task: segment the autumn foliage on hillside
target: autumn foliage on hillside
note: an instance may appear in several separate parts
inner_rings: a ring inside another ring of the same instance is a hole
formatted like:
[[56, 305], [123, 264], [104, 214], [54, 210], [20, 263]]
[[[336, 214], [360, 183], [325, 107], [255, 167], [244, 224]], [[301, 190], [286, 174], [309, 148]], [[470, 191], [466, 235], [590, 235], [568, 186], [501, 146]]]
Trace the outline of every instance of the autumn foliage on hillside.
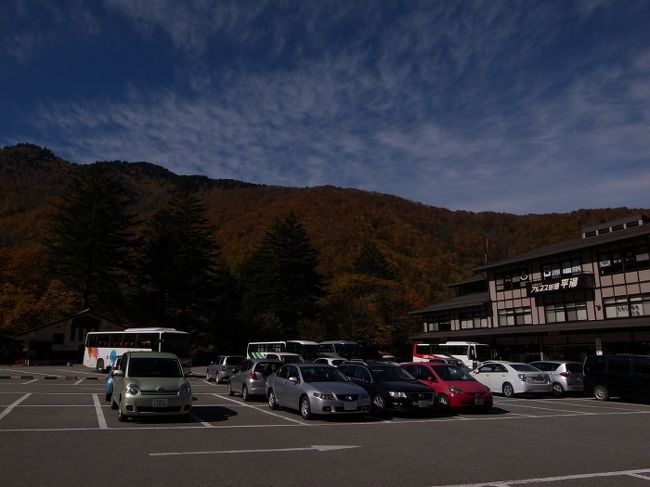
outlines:
[[[197, 311], [205, 316], [191, 318], [207, 341], [222, 337], [237, 345], [256, 335], [262, 325], [272, 332], [276, 317], [262, 323], [242, 314], [242, 275], [271, 229], [292, 215], [316, 255], [315, 268], [322, 282], [322, 292], [318, 297], [316, 310], [288, 329], [301, 336], [283, 338], [344, 339], [364, 338], [387, 350], [399, 346], [419, 325], [407, 312], [451, 295], [446, 285], [471, 276], [476, 267], [550, 243], [578, 237], [581, 227], [615, 219], [644, 210], [625, 208], [575, 211], [570, 213], [520, 216], [505, 213], [452, 211], [425, 205], [388, 195], [335, 187], [292, 188], [258, 185], [230, 180], [213, 180], [198, 176], [179, 176], [151, 163], [103, 162], [91, 165], [78, 165], [62, 160], [46, 149], [26, 143], [0, 149], [0, 329], [10, 333], [46, 323], [82, 309], [83, 301], [75, 288], [48, 270], [53, 268], [46, 246], [57, 213], [74, 187], [71, 183], [89, 171], [91, 166], [99, 166], [124, 188], [133, 222], [133, 239], [146, 238], [150, 223], [182, 188], [199, 202], [219, 259], [213, 264], [224, 272], [219, 281], [220, 297]], [[132, 278], [122, 283], [124, 300], [119, 304], [104, 300], [96, 310], [120, 323], [149, 325], [146, 310], [138, 308], [138, 285]], [[372, 271], [372, 262], [385, 271], [389, 274]], [[362, 256], [376, 256], [364, 262]], [[224, 295], [224, 285], [231, 290]]]

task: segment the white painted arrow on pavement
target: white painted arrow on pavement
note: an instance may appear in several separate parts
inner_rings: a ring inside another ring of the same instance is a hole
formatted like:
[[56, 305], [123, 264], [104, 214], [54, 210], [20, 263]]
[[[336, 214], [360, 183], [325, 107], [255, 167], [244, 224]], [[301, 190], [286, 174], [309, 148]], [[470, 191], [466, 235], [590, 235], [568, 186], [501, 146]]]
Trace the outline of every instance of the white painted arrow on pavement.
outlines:
[[277, 449], [264, 449], [242, 450], [231, 450], [209, 451], [179, 452], [172, 452], [150, 453], [149, 456], [170, 456], [193, 455], [225, 454], [257, 453], [287, 452], [288, 451], [315, 451], [324, 452], [345, 449], [358, 448], [361, 446], [345, 445], [312, 445], [308, 447], [285, 448]]

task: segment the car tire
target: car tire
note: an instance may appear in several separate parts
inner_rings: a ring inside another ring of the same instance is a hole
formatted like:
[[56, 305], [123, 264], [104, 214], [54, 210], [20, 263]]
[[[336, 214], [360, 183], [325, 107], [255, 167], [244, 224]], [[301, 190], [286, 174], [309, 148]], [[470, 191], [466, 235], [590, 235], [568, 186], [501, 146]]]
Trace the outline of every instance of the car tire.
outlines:
[[113, 410], [117, 410], [118, 408], [118, 406], [116, 402], [111, 397], [110, 402], [111, 400], [111, 409]]
[[209, 371], [206, 371], [205, 380], [209, 382], [210, 380], [210, 376]]
[[564, 389], [560, 383], [554, 382], [552, 385], [552, 389], [553, 395], [557, 397], [561, 397], [565, 395], [565, 391]]
[[385, 401], [383, 395], [379, 393], [373, 396], [372, 401], [371, 407], [373, 412], [378, 415], [383, 415], [385, 412]]
[[96, 370], [99, 372], [104, 372], [104, 360], [102, 359], [98, 359], [96, 365]]
[[118, 421], [120, 422], [124, 422], [128, 421], [129, 417], [125, 414], [123, 413], [121, 405], [119, 406], [118, 407]]
[[606, 401], [610, 398], [609, 391], [606, 386], [601, 385], [598, 385], [594, 388], [593, 393], [594, 396], [597, 400]]
[[105, 395], [105, 402], [107, 402], [111, 401], [112, 395], [113, 394], [107, 393]]
[[244, 402], [248, 402], [250, 400], [250, 396], [246, 385], [245, 384], [242, 388], [242, 398]]
[[275, 410], [279, 409], [279, 405], [277, 402], [275, 394], [273, 390], [274, 389], [270, 389], [268, 393], [268, 405], [270, 409]]
[[510, 398], [514, 397], [515, 395], [514, 387], [508, 382], [507, 382], [503, 384], [502, 388], [502, 392], [505, 397]]
[[228, 387], [228, 395], [230, 396], [234, 396], [234, 392], [232, 388], [232, 386], [229, 382]]
[[440, 409], [441, 409], [445, 412], [449, 412], [451, 409], [449, 397], [444, 394], [439, 394], [438, 398], [438, 402]]
[[300, 400], [300, 406], [299, 404], [300, 413], [301, 415], [304, 420], [308, 420], [312, 418], [313, 417], [309, 400], [310, 399], [306, 396], [302, 396]]

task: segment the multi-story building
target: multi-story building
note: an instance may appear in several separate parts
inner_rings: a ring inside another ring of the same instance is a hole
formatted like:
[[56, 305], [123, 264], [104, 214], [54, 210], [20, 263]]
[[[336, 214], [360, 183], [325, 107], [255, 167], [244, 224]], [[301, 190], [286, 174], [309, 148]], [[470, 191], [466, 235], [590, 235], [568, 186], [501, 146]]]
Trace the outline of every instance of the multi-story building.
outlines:
[[424, 331], [413, 337], [415, 342], [442, 342], [450, 340], [475, 341], [490, 344], [504, 359], [527, 360], [543, 358], [580, 360], [590, 353], [627, 352], [650, 353], [650, 219], [641, 214], [583, 229], [581, 238], [542, 247], [520, 255], [477, 268], [475, 277], [449, 286], [457, 289], [457, 296], [413, 312], [424, 320]]

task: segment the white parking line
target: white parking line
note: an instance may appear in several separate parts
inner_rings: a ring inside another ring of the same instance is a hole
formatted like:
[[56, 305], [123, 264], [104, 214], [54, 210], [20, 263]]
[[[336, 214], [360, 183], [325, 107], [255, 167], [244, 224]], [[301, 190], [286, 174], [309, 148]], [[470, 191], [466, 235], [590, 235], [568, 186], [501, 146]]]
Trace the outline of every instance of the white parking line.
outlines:
[[31, 396], [31, 393], [25, 393], [21, 398], [17, 400], [6, 408], [1, 414], [0, 412], [0, 420], [1, 420], [5, 417], [16, 407], [25, 400]]
[[22, 382], [21, 385], [29, 384], [35, 382], [39, 380], [39, 378], [34, 378], [36, 379], [32, 379], [25, 382]]
[[33, 376], [35, 375], [53, 377], [55, 376], [60, 378], [64, 377], [59, 375], [53, 374], [48, 374], [33, 372], [29, 370], [7, 369], [0, 369], [0, 371], [4, 371], [18, 373], [21, 375], [26, 375]]
[[83, 382], [85, 382], [85, 379], [80, 379], [73, 384], [74, 385], [78, 385], [82, 383]]
[[237, 404], [243, 406], [251, 408], [272, 416], [299, 424], [303, 426], [311, 426], [310, 424], [272, 412], [273, 411], [268, 411], [230, 398], [226, 396], [222, 396], [216, 393], [211, 394], [220, 398]]
[[101, 403], [97, 394], [93, 394], [93, 400], [100, 430], [101, 429], [108, 429], [108, 427], [103, 412]]
[[596, 478], [623, 476], [631, 476], [637, 478], [642, 478], [645, 480], [650, 480], [650, 478], [641, 476], [640, 474], [649, 473], [650, 469], [640, 469], [636, 470], [630, 470], [606, 472], [602, 472], [587, 474], [582, 474], [542, 478], [522, 479], [517, 480], [499, 481], [486, 482], [467, 484], [450, 484], [436, 487], [482, 487], [486, 486], [495, 487], [508, 487], [516, 485], [557, 482]]

